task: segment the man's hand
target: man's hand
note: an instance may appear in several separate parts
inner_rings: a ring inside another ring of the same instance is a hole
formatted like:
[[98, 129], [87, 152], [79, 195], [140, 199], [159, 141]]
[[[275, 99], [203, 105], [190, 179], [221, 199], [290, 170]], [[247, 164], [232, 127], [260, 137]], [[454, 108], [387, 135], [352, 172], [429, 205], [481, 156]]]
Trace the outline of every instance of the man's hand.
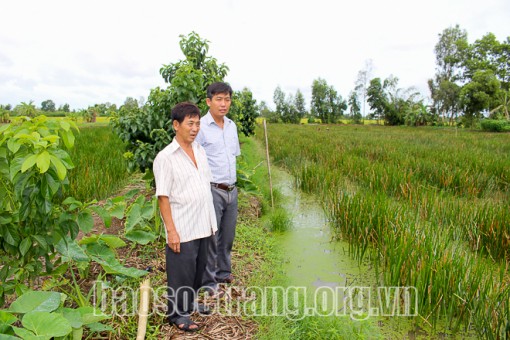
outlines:
[[177, 232], [169, 232], [168, 235], [168, 245], [171, 250], [175, 253], [180, 253], [180, 238]]

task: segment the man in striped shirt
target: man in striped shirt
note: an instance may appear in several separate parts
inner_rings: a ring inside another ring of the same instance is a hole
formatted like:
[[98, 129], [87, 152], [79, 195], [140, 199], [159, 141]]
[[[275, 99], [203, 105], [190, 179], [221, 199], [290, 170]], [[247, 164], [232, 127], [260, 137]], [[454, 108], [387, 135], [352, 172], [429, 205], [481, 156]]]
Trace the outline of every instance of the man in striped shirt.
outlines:
[[168, 318], [170, 323], [185, 331], [196, 331], [200, 327], [189, 318], [192, 311], [207, 312], [203, 307], [195, 303], [196, 294], [202, 285], [203, 275], [207, 261], [207, 253], [210, 240], [217, 230], [217, 225], [210, 185], [212, 178], [205, 151], [195, 140], [200, 128], [200, 111], [196, 105], [191, 103], [179, 103], [171, 111], [172, 124], [175, 131], [175, 136], [172, 142], [158, 153], [154, 161], [153, 168], [160, 213], [165, 226], [166, 236], [166, 268], [168, 287]]

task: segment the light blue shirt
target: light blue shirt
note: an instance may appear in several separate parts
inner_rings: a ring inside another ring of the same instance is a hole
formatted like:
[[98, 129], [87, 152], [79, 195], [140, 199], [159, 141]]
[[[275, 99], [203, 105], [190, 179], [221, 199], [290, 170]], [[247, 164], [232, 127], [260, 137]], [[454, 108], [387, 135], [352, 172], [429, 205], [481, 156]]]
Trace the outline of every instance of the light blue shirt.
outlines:
[[224, 125], [223, 129], [218, 126], [209, 112], [201, 118], [200, 130], [195, 140], [205, 149], [214, 184], [215, 183], [232, 184], [236, 183], [236, 157], [240, 155], [240, 148], [236, 124], [230, 119], [224, 116]]

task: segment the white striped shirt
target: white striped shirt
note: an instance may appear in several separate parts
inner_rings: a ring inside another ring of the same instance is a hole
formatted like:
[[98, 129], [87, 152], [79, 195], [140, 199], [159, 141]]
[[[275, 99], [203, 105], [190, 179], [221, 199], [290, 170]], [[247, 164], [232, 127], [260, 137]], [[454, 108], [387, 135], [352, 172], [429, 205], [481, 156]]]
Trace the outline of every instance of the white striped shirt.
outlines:
[[224, 116], [224, 124], [223, 129], [217, 125], [209, 111], [208, 113], [201, 118], [201, 127], [195, 141], [204, 147], [206, 152], [214, 183], [235, 184], [236, 180], [236, 157], [241, 155], [236, 123]]
[[[157, 154], [153, 164], [153, 169], [156, 185], [156, 196], [168, 196], [170, 204], [172, 218], [181, 243], [210, 236], [217, 230], [217, 225], [210, 184], [212, 178], [205, 151], [198, 143], [193, 142], [192, 147], [197, 165], [197, 167], [174, 138], [172, 142]], [[166, 237], [168, 244], [168, 233]]]

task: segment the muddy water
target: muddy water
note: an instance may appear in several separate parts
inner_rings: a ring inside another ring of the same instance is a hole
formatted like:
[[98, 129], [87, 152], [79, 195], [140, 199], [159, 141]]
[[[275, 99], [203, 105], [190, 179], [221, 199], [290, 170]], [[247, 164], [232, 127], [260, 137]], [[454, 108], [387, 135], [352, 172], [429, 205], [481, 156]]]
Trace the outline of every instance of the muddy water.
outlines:
[[288, 258], [286, 269], [290, 285], [305, 286], [312, 290], [323, 287], [373, 286], [375, 281], [373, 271], [366, 265], [359, 266], [357, 261], [353, 260], [348, 253], [348, 243], [340, 241], [335, 241], [323, 211], [320, 205], [313, 196], [296, 191], [293, 185], [291, 176], [283, 172], [278, 172], [275, 177], [276, 183], [275, 187], [279, 189], [285, 198], [283, 205], [291, 217], [292, 225], [291, 230], [282, 234], [281, 239], [283, 249]]
[[[284, 267], [290, 286], [306, 287], [306, 291], [309, 296], [322, 289], [326, 288], [337, 293], [339, 287], [351, 292], [359, 287], [363, 287], [372, 290], [372, 295], [377, 290], [374, 270], [366, 263], [360, 264], [351, 258], [348, 252], [349, 247], [347, 242], [335, 240], [325, 215], [316, 197], [301, 192], [294, 187], [292, 176], [282, 170], [276, 169], [274, 175], [274, 187], [279, 190], [284, 198], [282, 204], [290, 216], [292, 223], [291, 229], [280, 234], [280, 242], [287, 260]], [[352, 312], [362, 311], [365, 315], [361, 317], [355, 313], [353, 318], [359, 320], [365, 317], [376, 323], [380, 332], [379, 337], [386, 339], [428, 339], [432, 336], [422, 329], [412, 325], [412, 320], [405, 317], [381, 317], [380, 314], [368, 316], [365, 312], [373, 307], [380, 308], [377, 298], [372, 298], [360, 304], [358, 310], [347, 311], [347, 315], [353, 316]], [[469, 333], [459, 333], [455, 335], [439, 333], [438, 338], [449, 338], [476, 339], [476, 335]], [[340, 306], [337, 295], [326, 295], [335, 300], [328, 302], [335, 306]], [[348, 306], [345, 295], [342, 295], [343, 308]]]

